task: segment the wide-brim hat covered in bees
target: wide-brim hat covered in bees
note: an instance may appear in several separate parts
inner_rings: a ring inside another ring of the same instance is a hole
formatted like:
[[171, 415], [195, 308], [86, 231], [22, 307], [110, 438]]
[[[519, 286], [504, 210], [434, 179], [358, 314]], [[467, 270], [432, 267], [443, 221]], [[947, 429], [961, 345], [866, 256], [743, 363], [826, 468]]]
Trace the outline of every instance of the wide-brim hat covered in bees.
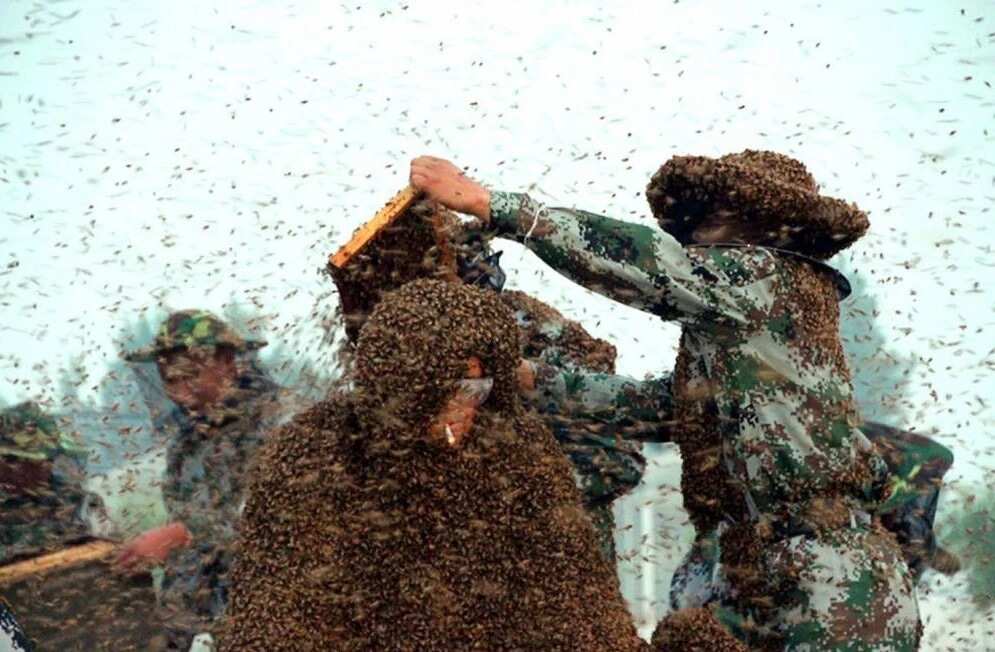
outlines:
[[754, 245], [777, 247], [822, 260], [828, 259], [860, 238], [869, 226], [868, 216], [853, 203], [819, 194], [818, 186], [804, 164], [787, 156], [769, 151], [746, 150], [716, 158], [697, 156], [675, 156], [665, 163], [650, 180], [646, 193], [652, 212], [663, 229], [684, 245], [694, 244], [692, 233], [708, 217], [722, 213], [751, 223], [749, 233], [756, 234]]
[[152, 362], [165, 353], [174, 351], [197, 348], [212, 349], [222, 346], [229, 347], [237, 352], [247, 352], [257, 350], [267, 344], [265, 340], [244, 338], [225, 322], [208, 311], [198, 310], [184, 310], [171, 313], [162, 323], [152, 344], [124, 355], [125, 359], [132, 362]]

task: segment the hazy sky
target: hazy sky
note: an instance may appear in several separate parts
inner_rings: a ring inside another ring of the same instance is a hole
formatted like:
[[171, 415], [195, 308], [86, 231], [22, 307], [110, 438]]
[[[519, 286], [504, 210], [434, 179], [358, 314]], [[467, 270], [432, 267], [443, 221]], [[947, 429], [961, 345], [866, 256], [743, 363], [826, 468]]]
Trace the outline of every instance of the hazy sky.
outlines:
[[[855, 201], [871, 215], [872, 231], [843, 256], [866, 278], [890, 352], [924, 359], [903, 394], [903, 423], [940, 435], [959, 457], [952, 473], [964, 491], [993, 480], [995, 319], [992, 208], [995, 204], [995, 13], [987, 2], [656, 2], [366, 2], [58, 1], [5, 0], [0, 12], [0, 398], [60, 398], [50, 381], [72, 356], [82, 355], [94, 383], [117, 353], [123, 323], [143, 309], [202, 307], [218, 310], [231, 300], [270, 318], [265, 335], [326, 364], [314, 313], [331, 311], [328, 282], [316, 272], [349, 233], [406, 183], [408, 161], [423, 152], [453, 159], [491, 187], [531, 191], [542, 200], [642, 221], [649, 215], [642, 189], [656, 168], [675, 153], [716, 155], [749, 147], [787, 152], [806, 162], [827, 194]], [[509, 243], [506, 259], [511, 285], [536, 293], [619, 346], [621, 371], [636, 374], [665, 371], [672, 363], [677, 329], [571, 287]]]

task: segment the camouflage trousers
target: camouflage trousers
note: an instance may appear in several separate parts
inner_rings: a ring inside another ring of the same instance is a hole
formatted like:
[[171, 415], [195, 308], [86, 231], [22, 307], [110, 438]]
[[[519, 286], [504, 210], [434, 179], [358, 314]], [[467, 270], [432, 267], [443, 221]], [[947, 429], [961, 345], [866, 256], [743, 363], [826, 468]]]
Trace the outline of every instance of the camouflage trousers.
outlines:
[[921, 627], [913, 580], [892, 534], [872, 526], [857, 526], [813, 534], [802, 534], [766, 544], [757, 562], [761, 590], [753, 590], [750, 596], [738, 595], [717, 559], [718, 549], [708, 534], [695, 546], [675, 575], [671, 598], [672, 605], [711, 607], [719, 621], [752, 649], [806, 652], [825, 651], [910, 652], [918, 649]]
[[165, 626], [166, 649], [188, 651], [197, 634], [211, 631], [214, 624], [223, 614], [228, 598], [228, 575], [232, 561], [232, 554], [228, 548], [209, 544], [203, 544], [174, 553], [166, 564], [159, 601]]
[[719, 538], [724, 524], [720, 524], [719, 528], [700, 534], [695, 539], [690, 549], [674, 572], [671, 580], [670, 593], [670, 609], [675, 612], [680, 610], [700, 608], [715, 604], [725, 604], [729, 596], [729, 585], [721, 575]]

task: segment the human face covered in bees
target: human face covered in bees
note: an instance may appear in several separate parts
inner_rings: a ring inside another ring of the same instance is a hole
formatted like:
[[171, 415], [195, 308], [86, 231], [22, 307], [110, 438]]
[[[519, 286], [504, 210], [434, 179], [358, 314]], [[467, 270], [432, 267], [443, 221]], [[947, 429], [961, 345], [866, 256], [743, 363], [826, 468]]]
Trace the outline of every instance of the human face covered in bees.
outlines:
[[478, 409], [487, 400], [493, 387], [493, 379], [485, 376], [485, 370], [479, 357], [471, 356], [467, 361], [467, 370], [463, 380], [459, 381], [455, 390], [437, 415], [430, 428], [430, 436], [437, 441], [443, 441], [450, 446], [458, 447], [472, 430]]
[[391, 297], [391, 310], [375, 310], [357, 344], [357, 389], [362, 402], [370, 406], [363, 417], [376, 430], [390, 429], [396, 441], [404, 431], [404, 437], [422, 439], [446, 448], [461, 448], [467, 444], [483, 413], [507, 413], [517, 405], [519, 351], [518, 332], [513, 316], [502, 306], [493, 293], [455, 283], [416, 281]]

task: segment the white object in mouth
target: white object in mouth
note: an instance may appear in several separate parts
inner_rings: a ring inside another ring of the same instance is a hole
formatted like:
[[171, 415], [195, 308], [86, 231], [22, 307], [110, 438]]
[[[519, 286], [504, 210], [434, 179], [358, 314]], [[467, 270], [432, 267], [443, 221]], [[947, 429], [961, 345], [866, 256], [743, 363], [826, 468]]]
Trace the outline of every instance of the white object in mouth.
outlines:
[[492, 391], [494, 382], [492, 378], [487, 377], [476, 379], [464, 379], [458, 382], [457, 386], [462, 394], [473, 399], [476, 404], [479, 405], [486, 401]]
[[456, 445], [456, 438], [449, 424], [446, 424], [445, 430], [446, 434], [447, 442], [451, 445]]

